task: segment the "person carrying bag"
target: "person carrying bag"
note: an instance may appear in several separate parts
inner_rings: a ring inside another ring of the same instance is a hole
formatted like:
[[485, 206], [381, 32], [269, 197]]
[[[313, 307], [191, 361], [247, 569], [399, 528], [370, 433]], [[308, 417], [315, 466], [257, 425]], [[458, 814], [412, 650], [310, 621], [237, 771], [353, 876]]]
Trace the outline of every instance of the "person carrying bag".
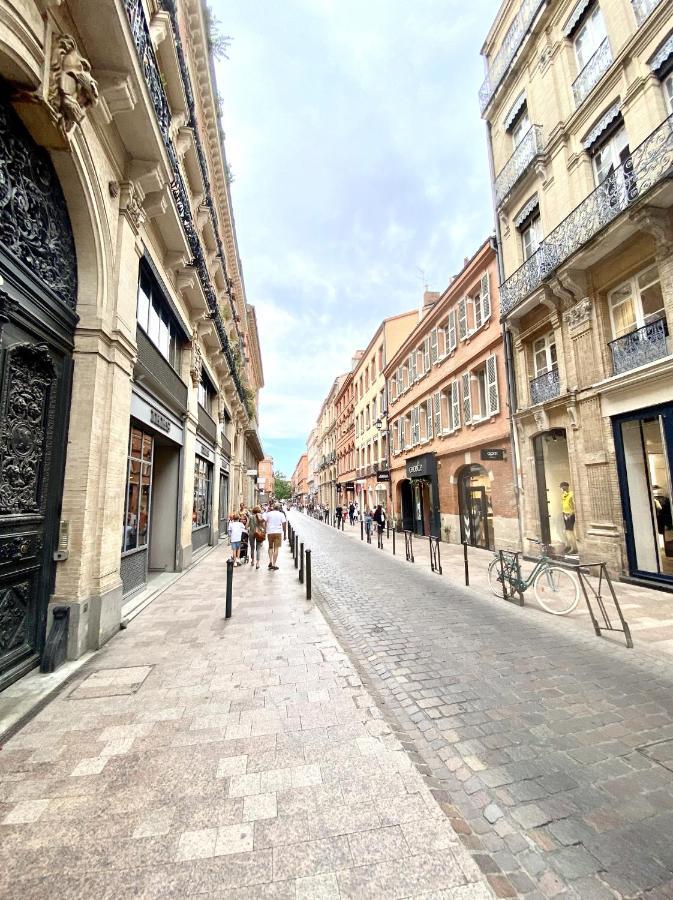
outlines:
[[255, 569], [259, 569], [259, 558], [261, 551], [261, 547], [266, 538], [266, 524], [259, 506], [255, 506], [249, 514], [248, 523], [248, 528], [250, 555], [250, 564], [255, 564]]

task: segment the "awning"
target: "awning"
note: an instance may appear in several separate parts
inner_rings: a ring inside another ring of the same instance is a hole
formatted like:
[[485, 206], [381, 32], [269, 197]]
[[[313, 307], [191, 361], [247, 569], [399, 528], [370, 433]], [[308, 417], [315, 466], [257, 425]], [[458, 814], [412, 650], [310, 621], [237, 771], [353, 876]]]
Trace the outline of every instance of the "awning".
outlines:
[[526, 103], [526, 92], [522, 91], [518, 96], [509, 110], [506, 116], [503, 124], [506, 132], [508, 132], [514, 123], [515, 120], [521, 110]]
[[539, 208], [539, 199], [537, 193], [535, 193], [520, 210], [514, 219], [514, 224], [518, 229], [524, 221], [533, 213], [536, 208]]
[[598, 121], [581, 142], [585, 150], [589, 150], [608, 127], [620, 114], [620, 100], [618, 99], [601, 117]]
[[655, 74], [659, 74], [659, 72], [673, 55], [673, 32], [671, 32], [648, 63], [651, 69]]
[[563, 33], [564, 37], [569, 37], [581, 19], [584, 13], [594, 0], [579, 0], [579, 1], [573, 10], [563, 29]]

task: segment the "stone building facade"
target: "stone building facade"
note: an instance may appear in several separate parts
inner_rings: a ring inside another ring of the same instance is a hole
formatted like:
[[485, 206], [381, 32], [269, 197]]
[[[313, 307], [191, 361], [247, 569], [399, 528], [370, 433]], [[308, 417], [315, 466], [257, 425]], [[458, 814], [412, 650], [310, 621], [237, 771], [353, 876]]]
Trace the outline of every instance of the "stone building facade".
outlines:
[[[669, 334], [673, 313], [673, 232], [670, 172], [673, 159], [673, 6], [659, 0], [599, 0], [592, 2], [526, 0], [502, 4], [483, 47], [488, 73], [480, 94], [482, 112], [488, 124], [493, 167], [497, 223], [502, 251], [501, 311], [512, 341], [516, 404], [514, 415], [524, 535], [540, 535], [559, 554], [605, 560], [615, 574], [673, 587], [673, 522], [671, 518], [673, 459], [673, 359]], [[573, 495], [564, 514], [561, 484]]]
[[300, 506], [305, 506], [308, 498], [308, 460], [307, 453], [303, 453], [300, 457], [295, 468], [291, 479], [292, 491], [292, 499]]
[[498, 276], [495, 241], [488, 239], [442, 293], [425, 292], [421, 319], [385, 366], [390, 434], [393, 516], [398, 527], [422, 535], [491, 549], [519, 547], [508, 413], [505, 356], [499, 317]]
[[337, 420], [336, 399], [346, 375], [339, 375], [334, 381], [327, 396], [322, 405], [317, 425], [319, 433], [319, 458], [318, 463], [319, 481], [318, 502], [329, 509], [333, 513], [337, 503], [337, 478], [336, 453], [337, 433], [336, 424]]
[[274, 461], [272, 457], [264, 457], [259, 463], [257, 469], [257, 486], [260, 500], [265, 502], [274, 495], [275, 486], [274, 481]]
[[80, 0], [5, 2], [0, 20], [0, 179], [7, 189], [0, 200], [0, 388], [2, 429], [0, 456], [0, 690], [41, 661], [54, 608], [67, 609], [67, 650], [70, 658], [101, 645], [117, 631], [125, 611], [157, 574], [181, 571], [220, 537], [230, 508], [248, 496], [245, 472], [263, 456], [257, 431], [257, 400], [263, 377], [254, 310], [247, 302], [239, 260], [225, 153], [203, 7], [199, 0], [100, 0], [94, 12]]

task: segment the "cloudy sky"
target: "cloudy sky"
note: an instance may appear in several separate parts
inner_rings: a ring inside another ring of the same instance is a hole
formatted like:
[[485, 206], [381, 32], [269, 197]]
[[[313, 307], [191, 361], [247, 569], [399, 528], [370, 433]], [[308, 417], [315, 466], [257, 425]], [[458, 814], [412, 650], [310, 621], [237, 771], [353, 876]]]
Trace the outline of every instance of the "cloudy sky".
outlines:
[[228, 59], [216, 64], [223, 99], [227, 154], [234, 176], [232, 192], [248, 301], [256, 306], [266, 385], [261, 395], [260, 428], [265, 451], [276, 459], [276, 467], [290, 476], [334, 376], [349, 369], [352, 352], [366, 346], [382, 317], [418, 307], [425, 284], [440, 291], [493, 229], [484, 126], [479, 116], [477, 94], [484, 72], [479, 50], [497, 7], [495, 0], [273, 0], [210, 0], [211, 9], [232, 41]]

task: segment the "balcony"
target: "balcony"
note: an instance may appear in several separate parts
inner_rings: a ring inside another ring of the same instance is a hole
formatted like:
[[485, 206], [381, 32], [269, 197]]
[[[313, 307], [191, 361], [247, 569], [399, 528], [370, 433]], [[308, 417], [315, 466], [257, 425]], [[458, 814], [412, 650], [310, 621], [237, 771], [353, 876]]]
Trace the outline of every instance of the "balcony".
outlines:
[[546, 0], [522, 0], [520, 8], [512, 22], [498, 51], [489, 66], [488, 74], [479, 91], [480, 110], [482, 114], [488, 106], [510, 68], [536, 16], [545, 4]]
[[580, 106], [610, 66], [613, 60], [609, 41], [606, 37], [578, 75], [572, 86], [576, 108]]
[[503, 319], [509, 314], [564, 262], [591, 240], [623, 211], [670, 175], [673, 162], [673, 115], [663, 121], [633, 152], [630, 157], [596, 188], [557, 227], [552, 230], [533, 255], [502, 284], [500, 302]]
[[669, 355], [666, 330], [666, 319], [662, 317], [610, 342], [609, 346], [612, 354], [613, 374], [618, 375], [663, 358]]
[[532, 125], [526, 133], [495, 180], [496, 205], [500, 207], [518, 182], [529, 169], [534, 161], [543, 151], [542, 127], [538, 125]]
[[531, 405], [534, 405], [547, 402], [556, 398], [560, 395], [560, 375], [558, 369], [553, 369], [530, 381], [530, 393]]
[[651, 12], [663, 2], [663, 0], [632, 0], [632, 4], [637, 22], [639, 26], [648, 18]]
[[152, 391], [183, 412], [187, 411], [188, 391], [187, 385], [180, 378], [177, 373], [139, 326], [136, 331], [137, 349], [137, 361], [134, 370], [134, 378], [141, 383], [146, 382]]
[[215, 421], [200, 403], [198, 405], [198, 429], [209, 439], [214, 443], [217, 439], [217, 426]]

